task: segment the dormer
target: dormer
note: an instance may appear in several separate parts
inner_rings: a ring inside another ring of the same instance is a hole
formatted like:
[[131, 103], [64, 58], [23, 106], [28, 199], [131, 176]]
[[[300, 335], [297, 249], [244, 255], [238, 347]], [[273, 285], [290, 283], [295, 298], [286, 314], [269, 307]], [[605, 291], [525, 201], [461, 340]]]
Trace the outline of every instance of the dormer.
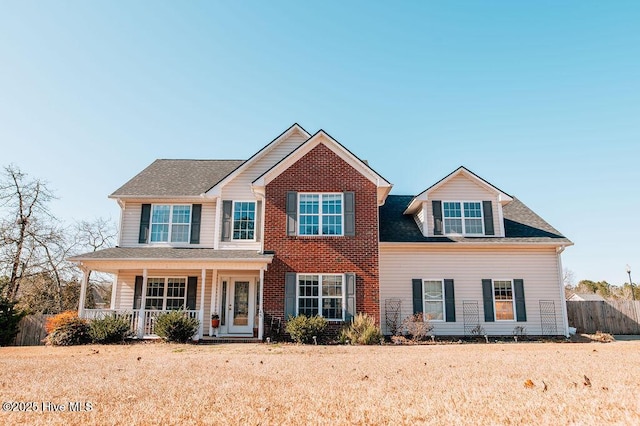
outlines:
[[412, 199], [404, 213], [413, 217], [425, 237], [505, 237], [505, 232], [502, 207], [512, 201], [512, 197], [464, 167], [460, 167]]

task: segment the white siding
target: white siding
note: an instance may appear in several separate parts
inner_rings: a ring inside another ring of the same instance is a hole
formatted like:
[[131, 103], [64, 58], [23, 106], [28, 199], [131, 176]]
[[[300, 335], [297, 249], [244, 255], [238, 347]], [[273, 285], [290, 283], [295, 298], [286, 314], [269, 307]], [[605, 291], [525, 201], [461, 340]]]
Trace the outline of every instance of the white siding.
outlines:
[[[458, 175], [439, 188], [429, 193], [429, 200], [453, 201], [492, 201], [492, 208], [494, 228], [496, 236], [503, 237], [503, 228], [500, 224], [500, 216], [499, 211], [502, 207], [496, 200], [497, 194], [489, 189], [478, 184], [472, 180], [462, 175]], [[427, 203], [427, 227], [429, 236], [433, 236], [433, 214], [431, 201]]]
[[[142, 202], [126, 202], [123, 210], [121, 228], [121, 236], [120, 247], [130, 247], [141, 246], [138, 242], [140, 225], [140, 219]], [[200, 245], [188, 245], [192, 247], [213, 247], [214, 238], [215, 216], [215, 209], [216, 203], [208, 200], [201, 202], [195, 203], [191, 201], [169, 200], [163, 200], [154, 202], [158, 204], [202, 204], [201, 220]], [[145, 203], [154, 204], [153, 200]], [[182, 247], [186, 244], [178, 244]]]
[[[564, 295], [560, 290], [557, 255], [554, 249], [464, 249], [440, 249], [433, 247], [423, 247], [399, 248], [381, 244], [380, 253], [380, 287], [381, 323], [386, 334], [390, 332], [386, 329], [385, 300], [390, 299], [401, 299], [401, 320], [413, 313], [412, 282], [413, 278], [432, 279], [454, 279], [456, 322], [433, 322], [435, 335], [464, 335], [463, 301], [477, 302], [479, 310], [479, 320], [486, 333], [492, 335], [512, 335], [515, 326], [525, 326], [527, 335], [541, 335], [542, 331], [539, 301], [544, 300], [553, 300], [555, 307], [557, 334], [564, 334], [563, 308]], [[481, 279], [518, 279], [524, 279], [525, 302], [527, 318], [527, 322], [507, 321], [484, 322], [484, 314]]]

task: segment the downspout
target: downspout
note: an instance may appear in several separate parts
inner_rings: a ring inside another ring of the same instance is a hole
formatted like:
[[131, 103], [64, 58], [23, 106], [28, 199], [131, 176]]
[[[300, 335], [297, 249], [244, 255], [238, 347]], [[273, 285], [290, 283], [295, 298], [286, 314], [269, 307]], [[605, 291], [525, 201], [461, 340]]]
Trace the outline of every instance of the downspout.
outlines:
[[566, 301], [564, 293], [563, 276], [563, 270], [561, 256], [562, 252], [565, 250], [566, 246], [560, 246], [556, 248], [558, 268], [558, 278], [561, 301], [561, 305], [563, 318], [564, 336], [568, 338], [570, 337], [569, 333], [569, 329], [567, 312]]

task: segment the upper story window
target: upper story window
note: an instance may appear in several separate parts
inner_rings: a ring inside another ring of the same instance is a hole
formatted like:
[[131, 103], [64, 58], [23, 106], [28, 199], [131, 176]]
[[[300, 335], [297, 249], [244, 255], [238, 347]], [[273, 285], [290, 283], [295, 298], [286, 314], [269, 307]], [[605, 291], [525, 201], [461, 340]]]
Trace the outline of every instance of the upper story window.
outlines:
[[181, 242], [188, 243], [190, 238], [191, 210], [191, 205], [153, 205], [151, 215], [151, 225], [150, 242]]
[[484, 235], [482, 204], [481, 202], [443, 202], [443, 210], [444, 228], [445, 234], [463, 234]]
[[298, 235], [343, 235], [343, 193], [300, 193], [298, 200], [298, 222], [299, 226]]
[[256, 202], [234, 202], [233, 207], [233, 240], [255, 240]]

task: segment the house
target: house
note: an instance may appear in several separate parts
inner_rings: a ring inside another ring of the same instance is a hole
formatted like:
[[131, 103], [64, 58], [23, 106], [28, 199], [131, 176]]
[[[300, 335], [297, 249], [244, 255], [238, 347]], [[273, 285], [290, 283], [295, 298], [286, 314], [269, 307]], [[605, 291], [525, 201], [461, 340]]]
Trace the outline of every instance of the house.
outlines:
[[605, 301], [605, 299], [600, 295], [596, 293], [574, 293], [566, 300], [571, 301]]
[[[164, 311], [181, 308], [201, 322], [197, 338], [226, 336], [263, 338], [265, 329], [295, 314], [324, 315], [334, 332], [359, 311], [373, 316], [389, 334], [402, 318], [419, 312], [433, 324], [435, 334], [460, 335], [482, 332], [494, 335], [510, 334], [519, 326], [529, 334], [568, 334], [561, 276], [561, 251], [572, 243], [519, 201], [462, 167], [416, 196], [389, 195], [392, 184], [323, 130], [311, 135], [296, 123], [247, 160], [157, 160], [110, 195], [122, 208], [118, 246], [70, 258], [85, 271], [79, 314], [91, 319], [111, 312], [128, 317], [139, 338], [153, 335], [155, 318]], [[86, 310], [82, 303], [89, 271], [109, 272], [115, 276], [110, 310]], [[213, 328], [208, 318], [215, 314], [221, 319], [218, 328]]]

